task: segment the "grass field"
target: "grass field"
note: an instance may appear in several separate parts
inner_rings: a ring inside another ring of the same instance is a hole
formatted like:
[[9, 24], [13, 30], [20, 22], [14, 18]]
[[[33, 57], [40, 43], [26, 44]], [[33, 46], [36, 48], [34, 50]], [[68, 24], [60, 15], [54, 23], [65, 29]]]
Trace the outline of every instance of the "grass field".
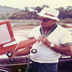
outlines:
[[[15, 20], [10, 20], [11, 24], [15, 24], [12, 26], [36, 26], [40, 25], [39, 22], [39, 20], [29, 19], [24, 20], [26, 19], [13, 19]], [[65, 24], [70, 23], [71, 24], [72, 23], [72, 19], [61, 19], [63, 20], [57, 21], [58, 26], [59, 25], [63, 25], [61, 26], [66, 27], [68, 26]]]
[[30, 19], [30, 20], [25, 19], [27, 20], [23, 19], [13, 19], [15, 20], [10, 20], [11, 24], [14, 24], [14, 26], [35, 26], [39, 25], [39, 20]]
[[[33, 19], [12, 19], [14, 20], [9, 20], [13, 23], [28, 23], [26, 22], [31, 23], [35, 23], [39, 22], [39, 20]], [[58, 21], [59, 24], [59, 22], [66, 23], [72, 23], [72, 19], [70, 18], [66, 19], [68, 18], [64, 19], [60, 19], [62, 20]]]
[[37, 22], [40, 20], [30, 19], [12, 19], [14, 20], [9, 20], [13, 23], [28, 23], [26, 22], [30, 23]]

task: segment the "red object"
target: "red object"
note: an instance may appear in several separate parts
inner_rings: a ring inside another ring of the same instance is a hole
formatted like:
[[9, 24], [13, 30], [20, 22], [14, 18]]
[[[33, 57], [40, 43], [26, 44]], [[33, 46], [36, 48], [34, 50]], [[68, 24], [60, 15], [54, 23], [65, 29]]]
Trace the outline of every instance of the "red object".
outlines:
[[[11, 25], [9, 20], [3, 21], [0, 22], [0, 56], [1, 54], [4, 54], [8, 52], [10, 52], [12, 51], [15, 50], [15, 49], [18, 50], [18, 49], [24, 48], [26, 46], [34, 44], [36, 42], [36, 39], [35, 38], [28, 39], [20, 41], [19, 44], [18, 43], [10, 44], [10, 43], [15, 42], [14, 35], [13, 35], [13, 32], [11, 27]], [[17, 46], [17, 45], [19, 45]], [[8, 45], [9, 44], [9, 45]], [[17, 47], [17, 48], [16, 48]]]

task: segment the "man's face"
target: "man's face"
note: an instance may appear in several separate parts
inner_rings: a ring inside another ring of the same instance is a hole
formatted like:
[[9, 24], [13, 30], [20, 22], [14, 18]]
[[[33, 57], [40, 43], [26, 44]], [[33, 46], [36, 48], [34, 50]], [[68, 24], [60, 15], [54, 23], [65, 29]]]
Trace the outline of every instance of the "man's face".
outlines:
[[52, 27], [55, 23], [57, 21], [47, 18], [43, 17], [39, 17], [41, 27], [48, 27], [48, 28]]

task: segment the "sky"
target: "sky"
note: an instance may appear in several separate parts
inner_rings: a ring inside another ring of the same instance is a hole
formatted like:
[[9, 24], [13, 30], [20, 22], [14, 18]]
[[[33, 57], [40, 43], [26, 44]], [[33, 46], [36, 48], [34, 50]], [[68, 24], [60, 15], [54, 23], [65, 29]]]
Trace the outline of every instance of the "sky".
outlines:
[[0, 4], [1, 6], [5, 6], [10, 7], [23, 9], [23, 7], [35, 7], [40, 6], [41, 7], [43, 5], [47, 5], [52, 8], [56, 8], [63, 7], [72, 6], [72, 0], [0, 0]]

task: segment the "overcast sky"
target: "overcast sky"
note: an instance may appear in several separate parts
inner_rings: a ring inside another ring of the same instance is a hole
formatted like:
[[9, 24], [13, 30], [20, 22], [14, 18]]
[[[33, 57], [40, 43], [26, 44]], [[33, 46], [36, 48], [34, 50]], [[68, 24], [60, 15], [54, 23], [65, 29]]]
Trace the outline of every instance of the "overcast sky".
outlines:
[[45, 4], [53, 8], [64, 7], [68, 6], [72, 6], [72, 0], [0, 0], [0, 5], [5, 6], [17, 8], [19, 8], [23, 9], [23, 7], [32, 7], [41, 6]]

